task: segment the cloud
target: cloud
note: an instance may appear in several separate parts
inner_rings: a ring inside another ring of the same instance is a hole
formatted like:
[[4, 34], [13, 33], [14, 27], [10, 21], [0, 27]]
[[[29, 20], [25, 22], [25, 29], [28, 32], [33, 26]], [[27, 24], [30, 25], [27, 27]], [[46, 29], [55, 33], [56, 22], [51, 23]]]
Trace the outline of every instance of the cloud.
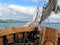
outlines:
[[58, 0], [58, 4], [60, 7], [60, 0]]
[[[15, 8], [14, 9], [9, 7], [9, 6], [11, 6], [11, 5], [4, 5], [4, 4], [0, 4], [0, 19], [14, 19], [14, 20], [21, 20], [22, 21], [22, 20], [29, 20], [32, 19], [32, 17], [29, 12], [29, 15], [27, 13], [25, 13], [27, 10], [25, 10], [23, 11], [23, 9], [22, 10], [19, 10], [19, 7], [18, 10], [14, 10]], [[17, 6], [16, 6], [17, 7]], [[22, 12], [21, 12], [22, 11]], [[25, 12], [24, 11], [25, 11]]]
[[[32, 20], [33, 15], [36, 15], [36, 7], [29, 6], [28, 8], [28, 6], [24, 6], [15, 4], [5, 5], [7, 4], [3, 5], [5, 4], [0, 4], [0, 19], [8, 19], [21, 20], [21, 21], [24, 20], [22, 21], [27, 20]], [[52, 22], [52, 21], [55, 22], [60, 22], [59, 18], [60, 20], [60, 13], [56, 14], [55, 13], [51, 14], [51, 16], [49, 17], [49, 21]], [[41, 8], [43, 7], [40, 7], [40, 11], [41, 13], [43, 9]], [[48, 20], [47, 19], [47, 21], [48, 21]]]
[[30, 7], [18, 5], [13, 4], [8, 6], [8, 7], [12, 9], [20, 12], [28, 15], [34, 15], [34, 14], [36, 11], [36, 7]]
[[[27, 20], [32, 20], [33, 15], [36, 15], [36, 7], [28, 6], [30, 7], [24, 6], [13, 4], [8, 5], [4, 4], [0, 4], [0, 19], [9, 19], [20, 20], [24, 20], [22, 21]], [[42, 11], [42, 7], [40, 10]]]
[[[7, 6], [9, 7], [9, 8], [20, 12], [28, 15], [35, 15], [36, 13], [36, 11], [37, 7], [28, 6], [24, 6], [12, 4], [12, 5]], [[41, 6], [40, 8], [40, 12], [43, 10]]]
[[2, 16], [2, 13], [0, 13], [0, 16]]

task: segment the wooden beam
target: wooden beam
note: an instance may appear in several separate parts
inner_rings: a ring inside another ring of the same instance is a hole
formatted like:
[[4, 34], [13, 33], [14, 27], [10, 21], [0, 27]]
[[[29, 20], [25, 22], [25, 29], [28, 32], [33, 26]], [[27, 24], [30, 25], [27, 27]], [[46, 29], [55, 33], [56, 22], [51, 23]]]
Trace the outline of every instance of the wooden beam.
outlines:
[[34, 31], [36, 27], [11, 27], [7, 28], [4, 28], [0, 29], [0, 36], [11, 34], [15, 33], [24, 32], [29, 32]]
[[[43, 33], [41, 43], [41, 45], [57, 45], [58, 41], [58, 30], [54, 28], [44, 27], [43, 29]], [[44, 32], [44, 30], [45, 30], [45, 31]]]

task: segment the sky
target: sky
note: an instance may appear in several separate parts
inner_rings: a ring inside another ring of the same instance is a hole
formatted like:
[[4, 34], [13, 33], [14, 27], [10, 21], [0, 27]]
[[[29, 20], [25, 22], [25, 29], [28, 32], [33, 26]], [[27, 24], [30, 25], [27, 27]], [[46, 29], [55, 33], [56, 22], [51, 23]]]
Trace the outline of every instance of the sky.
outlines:
[[[12, 19], [21, 21], [32, 20], [33, 16], [36, 15], [36, 8], [39, 4], [40, 8], [40, 12], [42, 12], [43, 8], [42, 8], [44, 5], [45, 4], [49, 1], [47, 0], [0, 0], [0, 19], [4, 19], [2, 20], [8, 19]], [[54, 13], [52, 14], [51, 15], [48, 19], [50, 20], [48, 21], [59, 22], [60, 22], [60, 15], [59, 17], [60, 13], [56, 14]], [[60, 0], [58, 1], [58, 5], [60, 6]], [[46, 19], [46, 21], [47, 21], [47, 20]]]
[[44, 0], [41, 1], [41, 0], [0, 0], [0, 3], [5, 4], [15, 4], [25, 6], [36, 6], [38, 3], [38, 1], [40, 2], [40, 6], [42, 6], [44, 4]]

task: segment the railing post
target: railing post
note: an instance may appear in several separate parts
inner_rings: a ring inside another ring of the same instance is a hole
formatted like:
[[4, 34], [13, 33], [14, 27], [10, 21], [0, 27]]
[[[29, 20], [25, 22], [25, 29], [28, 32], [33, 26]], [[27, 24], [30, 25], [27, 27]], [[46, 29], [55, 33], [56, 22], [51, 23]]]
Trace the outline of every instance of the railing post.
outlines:
[[7, 45], [8, 41], [6, 36], [3, 36], [3, 45]]
[[14, 42], [16, 42], [17, 44], [18, 40], [18, 36], [17, 33], [12, 35], [14, 35]]

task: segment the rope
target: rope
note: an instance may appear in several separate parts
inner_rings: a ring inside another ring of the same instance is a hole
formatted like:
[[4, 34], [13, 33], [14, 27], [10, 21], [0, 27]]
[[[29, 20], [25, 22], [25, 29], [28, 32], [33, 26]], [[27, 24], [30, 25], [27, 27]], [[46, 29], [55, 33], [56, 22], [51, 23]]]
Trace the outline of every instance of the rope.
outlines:
[[25, 43], [25, 39], [32, 33], [29, 33], [29, 34], [25, 36], [23, 40], [24, 40]]
[[48, 23], [51, 28], [51, 25], [48, 18]]

